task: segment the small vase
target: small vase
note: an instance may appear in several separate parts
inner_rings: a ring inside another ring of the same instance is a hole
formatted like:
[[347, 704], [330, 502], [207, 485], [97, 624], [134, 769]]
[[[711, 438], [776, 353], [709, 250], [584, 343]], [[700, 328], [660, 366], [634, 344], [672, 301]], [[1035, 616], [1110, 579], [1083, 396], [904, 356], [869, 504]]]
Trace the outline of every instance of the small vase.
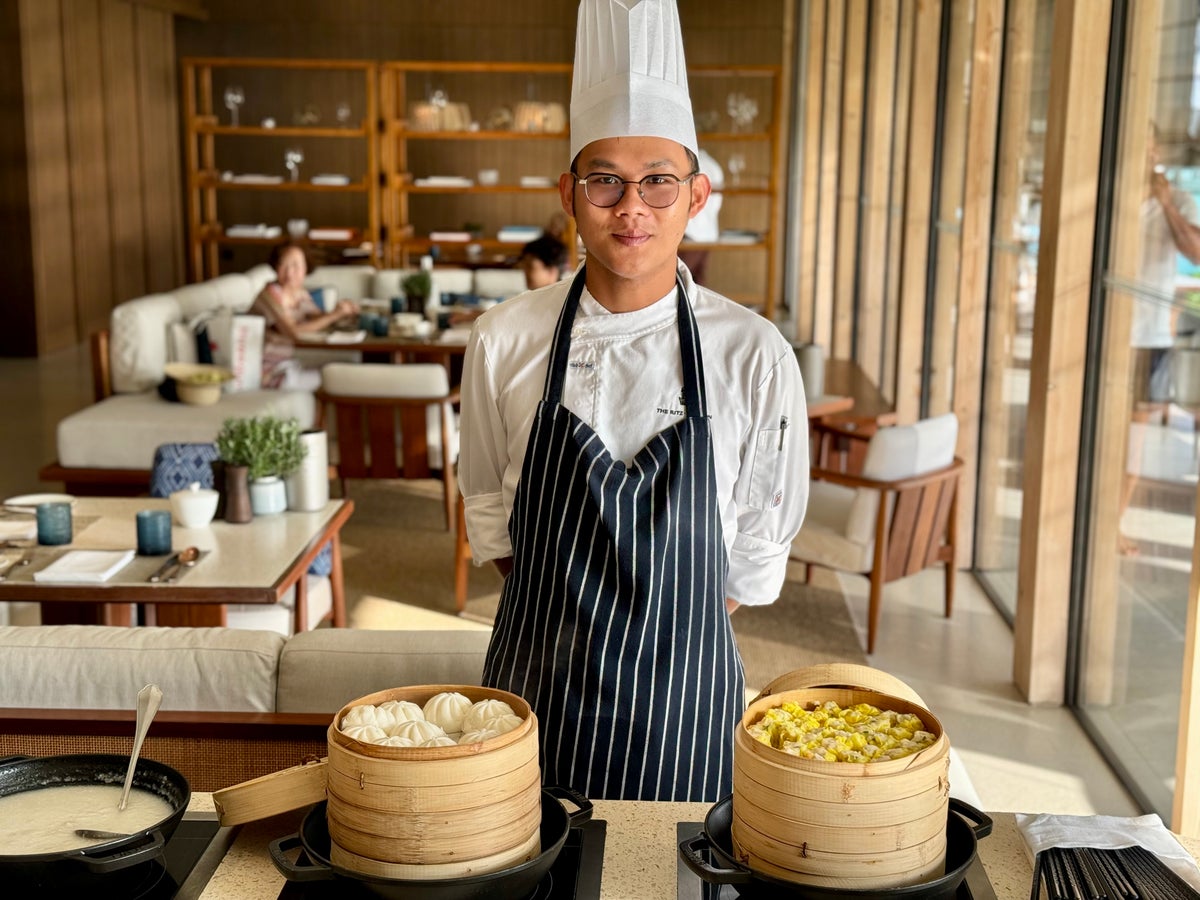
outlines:
[[249, 485], [250, 503], [254, 515], [259, 516], [273, 515], [284, 511], [287, 507], [287, 501], [284, 481], [277, 476], [266, 476], [252, 481]]
[[328, 453], [326, 432], [319, 430], [311, 430], [301, 433], [301, 441], [306, 448], [306, 452], [298, 470], [285, 480], [288, 509], [296, 511], [316, 511], [324, 508], [329, 499]]
[[230, 523], [245, 523], [251, 521], [253, 514], [250, 497], [247, 466], [225, 465], [225, 520]]

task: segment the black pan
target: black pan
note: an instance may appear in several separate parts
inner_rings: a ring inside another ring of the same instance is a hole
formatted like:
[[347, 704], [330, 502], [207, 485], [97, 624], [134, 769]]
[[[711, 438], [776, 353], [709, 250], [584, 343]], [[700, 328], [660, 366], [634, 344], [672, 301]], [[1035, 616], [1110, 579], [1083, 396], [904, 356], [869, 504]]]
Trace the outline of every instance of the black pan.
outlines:
[[[679, 855], [690, 870], [708, 884], [734, 885], [740, 897], [776, 900], [891, 900], [940, 900], [953, 897], [977, 856], [977, 840], [990, 834], [993, 823], [988, 816], [963, 801], [951, 798], [947, 829], [946, 874], [921, 883], [891, 888], [865, 889], [844, 889], [798, 884], [755, 872], [733, 858], [731, 829], [732, 815], [732, 797], [725, 797], [708, 812], [702, 833], [679, 843]], [[713, 860], [706, 858], [706, 850]]]
[[[172, 812], [164, 819], [127, 837], [55, 853], [7, 855], [0, 850], [0, 876], [7, 892], [18, 887], [20, 896], [56, 895], [69, 889], [90, 888], [119, 893], [127, 882], [136, 883], [145, 877], [144, 865], [161, 859], [164, 845], [174, 833], [190, 802], [190, 787], [185, 777], [173, 768], [143, 757], [138, 760], [132, 786], [158, 795], [171, 806]], [[129, 761], [128, 756], [107, 754], [76, 754], [41, 758], [25, 757], [0, 761], [0, 797], [47, 787], [84, 784], [123, 784]]]
[[[300, 833], [272, 841], [269, 849], [276, 867], [289, 881], [328, 881], [342, 879], [352, 881], [386, 900], [484, 900], [488, 898], [524, 898], [531, 894], [556, 860], [571, 828], [591, 819], [593, 808], [591, 802], [569, 788], [547, 787], [542, 789], [541, 854], [533, 859], [513, 867], [484, 875], [438, 880], [418, 880], [396, 879], [361, 874], [335, 865], [330, 861], [331, 842], [327, 826], [325, 801], [317, 804], [306, 814]], [[310, 863], [292, 862], [283, 854], [302, 846]], [[557, 797], [565, 798], [579, 808], [569, 814]]]

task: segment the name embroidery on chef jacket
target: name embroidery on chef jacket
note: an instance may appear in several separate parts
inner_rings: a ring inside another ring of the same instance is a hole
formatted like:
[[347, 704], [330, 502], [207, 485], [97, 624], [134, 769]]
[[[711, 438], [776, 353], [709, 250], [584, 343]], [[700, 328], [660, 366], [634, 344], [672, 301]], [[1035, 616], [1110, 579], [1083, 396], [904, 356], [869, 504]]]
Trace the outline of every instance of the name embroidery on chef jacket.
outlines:
[[682, 416], [686, 415], [686, 406], [682, 391], [675, 400], [675, 405], [671, 407], [657, 406], [656, 411], [659, 415]]

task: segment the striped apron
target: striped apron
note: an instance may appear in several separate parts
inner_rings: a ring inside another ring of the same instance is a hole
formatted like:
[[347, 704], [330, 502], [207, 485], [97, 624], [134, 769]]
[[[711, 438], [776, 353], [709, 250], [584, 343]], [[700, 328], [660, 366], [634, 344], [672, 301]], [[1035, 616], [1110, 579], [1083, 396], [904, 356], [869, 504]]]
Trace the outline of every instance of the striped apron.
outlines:
[[573, 283], [556, 327], [543, 397], [535, 417], [509, 523], [514, 566], [505, 581], [484, 670], [484, 683], [523, 696], [539, 718], [543, 782], [573, 787], [591, 798], [693, 801], [715, 801], [732, 791], [732, 735], [744, 707], [744, 674], [724, 601], [728, 563], [718, 505], [700, 345], [696, 323], [681, 283], [677, 291], [685, 418], [652, 439], [628, 465], [612, 456], [591, 427], [561, 404], [572, 328], [584, 282], [582, 269]]

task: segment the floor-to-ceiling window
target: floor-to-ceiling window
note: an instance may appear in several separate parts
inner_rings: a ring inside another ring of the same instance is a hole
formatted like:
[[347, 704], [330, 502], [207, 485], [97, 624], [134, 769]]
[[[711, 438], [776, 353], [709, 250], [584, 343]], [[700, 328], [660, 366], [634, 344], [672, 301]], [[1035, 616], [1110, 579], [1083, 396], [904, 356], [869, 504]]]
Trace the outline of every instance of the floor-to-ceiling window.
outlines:
[[1102, 338], [1092, 349], [1097, 378], [1095, 430], [1087, 446], [1092, 470], [1089, 534], [1075, 697], [1082, 718], [1142, 800], [1165, 817], [1171, 811], [1200, 449], [1200, 320], [1191, 301], [1200, 289], [1200, 231], [1193, 234], [1186, 220], [1200, 221], [1196, 205], [1200, 190], [1200, 5], [1195, 0], [1128, 0], [1126, 10], [1109, 247], [1105, 269]]
[[1036, 284], [1047, 102], [1054, 0], [1009, 0], [1006, 13], [1000, 131], [998, 143], [986, 349], [976, 533], [976, 568], [991, 594], [1010, 619], [1015, 615], [1018, 550], [1022, 504], [1021, 488]]

